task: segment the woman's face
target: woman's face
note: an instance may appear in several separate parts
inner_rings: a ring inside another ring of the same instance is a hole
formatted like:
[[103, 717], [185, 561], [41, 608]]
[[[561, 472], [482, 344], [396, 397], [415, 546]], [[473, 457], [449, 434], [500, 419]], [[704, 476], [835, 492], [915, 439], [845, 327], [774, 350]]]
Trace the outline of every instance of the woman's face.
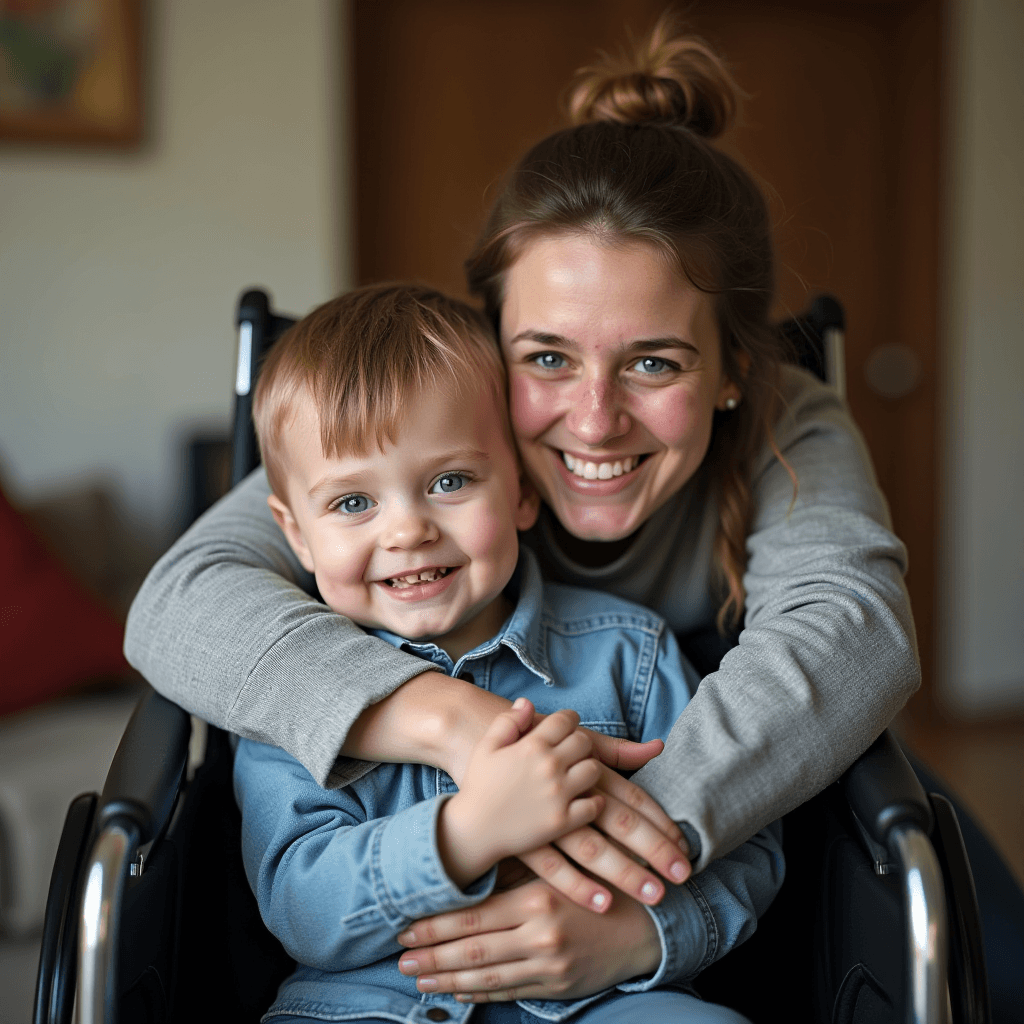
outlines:
[[581, 234], [542, 236], [530, 242], [506, 275], [500, 339], [509, 370], [512, 424], [527, 471], [565, 528], [580, 539], [610, 541], [627, 537], [687, 482], [700, 464], [708, 448], [714, 410], [740, 397], [737, 387], [723, 376], [719, 337], [711, 299], [695, 289], [656, 248], [640, 241], [612, 248]]

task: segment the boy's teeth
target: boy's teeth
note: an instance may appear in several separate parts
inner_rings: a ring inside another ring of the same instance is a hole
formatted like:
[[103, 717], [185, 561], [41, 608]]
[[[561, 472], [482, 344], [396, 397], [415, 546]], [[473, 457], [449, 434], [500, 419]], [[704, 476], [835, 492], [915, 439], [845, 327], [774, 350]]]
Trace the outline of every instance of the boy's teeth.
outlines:
[[390, 585], [397, 588], [403, 588], [437, 580], [447, 575], [450, 570], [448, 567], [438, 567], [423, 571], [419, 573], [393, 577], [386, 580]]
[[584, 479], [593, 480], [597, 479], [606, 480], [631, 472], [638, 464], [640, 460], [638, 456], [629, 456], [619, 461], [595, 463], [577, 458], [563, 451], [562, 456], [566, 468], [575, 475]]

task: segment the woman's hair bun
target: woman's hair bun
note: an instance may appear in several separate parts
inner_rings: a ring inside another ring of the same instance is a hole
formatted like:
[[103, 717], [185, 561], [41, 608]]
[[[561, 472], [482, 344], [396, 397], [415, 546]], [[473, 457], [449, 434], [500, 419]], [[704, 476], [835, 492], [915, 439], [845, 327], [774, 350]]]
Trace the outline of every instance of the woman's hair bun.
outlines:
[[627, 123], [660, 122], [682, 125], [707, 138], [717, 137], [731, 125], [736, 113], [739, 90], [722, 60], [704, 40], [678, 31], [671, 14], [664, 14], [649, 35], [635, 44], [632, 51], [617, 57], [602, 52], [596, 64], [580, 69], [568, 96], [569, 115], [573, 124], [605, 120]]

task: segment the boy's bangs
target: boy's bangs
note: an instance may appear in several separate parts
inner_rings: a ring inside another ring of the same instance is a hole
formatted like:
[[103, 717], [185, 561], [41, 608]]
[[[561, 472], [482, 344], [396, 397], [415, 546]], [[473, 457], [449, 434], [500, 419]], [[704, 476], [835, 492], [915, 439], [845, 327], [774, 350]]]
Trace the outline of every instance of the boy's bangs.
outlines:
[[470, 401], [484, 388], [493, 398], [496, 411], [503, 411], [507, 402], [503, 378], [496, 375], [494, 366], [461, 358], [462, 353], [453, 353], [454, 358], [441, 364], [412, 367], [400, 379], [378, 371], [361, 380], [349, 380], [341, 392], [314, 394], [314, 401], [320, 421], [320, 437], [323, 453], [331, 458], [365, 454], [375, 447], [383, 453], [388, 445], [397, 443], [407, 411], [421, 396], [430, 395], [438, 402], [464, 403]]

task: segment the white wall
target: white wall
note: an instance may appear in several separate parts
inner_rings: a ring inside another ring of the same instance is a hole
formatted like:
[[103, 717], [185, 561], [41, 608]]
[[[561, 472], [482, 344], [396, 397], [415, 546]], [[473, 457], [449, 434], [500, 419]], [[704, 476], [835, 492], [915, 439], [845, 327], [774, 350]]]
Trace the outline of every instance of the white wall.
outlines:
[[59, 488], [72, 478], [101, 477], [111, 482], [136, 526], [151, 543], [161, 544], [173, 522], [180, 481], [179, 443], [189, 424], [197, 422], [228, 429], [233, 391], [233, 306], [242, 287], [268, 284], [280, 308], [301, 313], [336, 292], [349, 278], [342, 30], [342, 6], [332, 0], [152, 0], [149, 9], [147, 144], [136, 153], [0, 148], [0, 472], [16, 499], [28, 500]]
[[1019, 0], [964, 0], [953, 8], [952, 42], [954, 107], [952, 125], [947, 387], [945, 396], [946, 472], [942, 578], [943, 621], [942, 696], [956, 712], [989, 715], [1008, 710], [1024, 710], [1024, 188], [1024, 7]]

